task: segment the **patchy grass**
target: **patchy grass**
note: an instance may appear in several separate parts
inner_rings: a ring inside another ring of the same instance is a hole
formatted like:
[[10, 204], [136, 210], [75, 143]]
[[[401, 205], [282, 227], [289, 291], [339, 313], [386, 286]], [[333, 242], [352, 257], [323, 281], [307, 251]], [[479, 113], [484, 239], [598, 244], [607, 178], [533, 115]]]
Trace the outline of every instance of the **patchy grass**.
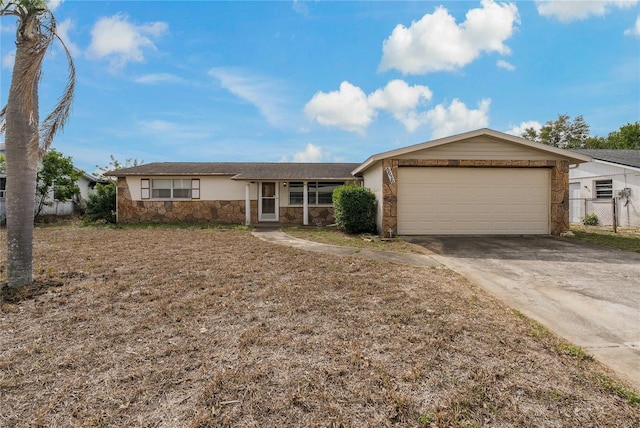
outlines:
[[[260, 241], [244, 230], [180, 228], [151, 228], [55, 227], [36, 228], [34, 242], [36, 287], [13, 295], [4, 294], [0, 312], [0, 426], [95, 427], [143, 427], [308, 426], [312, 427], [577, 426], [638, 427], [640, 423], [636, 392], [599, 363], [562, 348], [562, 340], [496, 300], [464, 278], [447, 269], [419, 268], [346, 256], [320, 255]], [[0, 261], [0, 282], [7, 279], [5, 260]], [[0, 230], [0, 245], [5, 248], [7, 234]]]
[[625, 231], [621, 230], [619, 233], [615, 233], [608, 231], [595, 228], [586, 229], [586, 227], [574, 225], [570, 229], [575, 235], [574, 239], [576, 239], [590, 243], [612, 247], [627, 251], [632, 251], [640, 253], [640, 234], [635, 231]]
[[288, 234], [295, 237], [321, 243], [371, 250], [391, 251], [424, 254], [426, 253], [425, 249], [421, 246], [409, 243], [400, 238], [388, 239], [381, 239], [378, 235], [362, 234], [352, 235], [339, 230], [334, 227], [293, 226], [282, 229]]

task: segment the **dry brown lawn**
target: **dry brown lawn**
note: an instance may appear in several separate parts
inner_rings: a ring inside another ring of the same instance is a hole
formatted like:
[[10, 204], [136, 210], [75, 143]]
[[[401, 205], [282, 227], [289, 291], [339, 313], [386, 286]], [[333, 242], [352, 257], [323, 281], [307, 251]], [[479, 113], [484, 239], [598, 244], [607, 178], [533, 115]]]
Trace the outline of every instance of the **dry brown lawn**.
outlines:
[[[536, 324], [509, 309], [454, 272], [306, 252], [263, 242], [240, 230], [159, 228], [145, 229], [116, 229], [68, 226], [37, 228], [35, 236], [35, 286], [21, 297], [4, 294], [0, 315], [0, 427], [284, 427], [386, 427], [508, 426], [521, 427], [640, 427], [640, 406], [632, 404], [623, 395], [632, 391], [603, 367]], [[6, 283], [6, 264], [3, 252], [0, 275]], [[7, 235], [2, 231], [0, 242], [4, 251]]]

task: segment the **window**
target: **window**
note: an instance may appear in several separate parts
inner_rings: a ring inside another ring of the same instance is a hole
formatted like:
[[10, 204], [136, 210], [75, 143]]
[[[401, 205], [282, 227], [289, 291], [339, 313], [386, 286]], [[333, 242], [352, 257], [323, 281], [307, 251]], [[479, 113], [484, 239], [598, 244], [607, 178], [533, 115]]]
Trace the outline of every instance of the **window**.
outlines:
[[144, 199], [149, 199], [150, 197], [150, 180], [148, 179], [141, 179], [141, 198]]
[[151, 179], [151, 198], [168, 199], [190, 199], [192, 194], [192, 179]]
[[[332, 205], [332, 194], [334, 189], [343, 185], [345, 182], [308, 182], [308, 205]], [[303, 205], [303, 182], [291, 182], [289, 185], [289, 205]]]
[[290, 182], [289, 185], [289, 205], [303, 205], [303, 182]]
[[613, 189], [612, 180], [597, 180], [594, 185], [595, 191], [595, 195], [596, 199], [612, 199], [613, 195]]
[[6, 196], [6, 178], [4, 177], [0, 177], [0, 199], [5, 198]]

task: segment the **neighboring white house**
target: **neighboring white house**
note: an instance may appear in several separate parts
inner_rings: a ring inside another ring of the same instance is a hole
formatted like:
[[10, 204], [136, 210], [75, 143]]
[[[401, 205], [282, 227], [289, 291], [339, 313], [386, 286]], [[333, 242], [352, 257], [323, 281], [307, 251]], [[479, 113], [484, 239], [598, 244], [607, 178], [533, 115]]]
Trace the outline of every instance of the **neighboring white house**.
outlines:
[[593, 150], [581, 149], [574, 152], [589, 156], [594, 160], [590, 162], [580, 164], [570, 170], [570, 222], [579, 223], [586, 214], [596, 214], [600, 225], [613, 225], [614, 204], [617, 214], [617, 225], [621, 227], [640, 227], [640, 150]]
[[[72, 201], [64, 202], [59, 202], [53, 199], [53, 188], [49, 199], [53, 203], [50, 205], [45, 205], [40, 214], [43, 215], [69, 215], [74, 212], [75, 206]], [[82, 200], [87, 200], [89, 196], [93, 191], [96, 184], [102, 182], [107, 182], [91, 175], [83, 172], [83, 176], [79, 179], [77, 184], [80, 190], [80, 195]], [[5, 219], [6, 211], [5, 202], [6, 204], [6, 176], [5, 172], [0, 172], [0, 223]], [[5, 155], [5, 143], [0, 143], [0, 155]]]

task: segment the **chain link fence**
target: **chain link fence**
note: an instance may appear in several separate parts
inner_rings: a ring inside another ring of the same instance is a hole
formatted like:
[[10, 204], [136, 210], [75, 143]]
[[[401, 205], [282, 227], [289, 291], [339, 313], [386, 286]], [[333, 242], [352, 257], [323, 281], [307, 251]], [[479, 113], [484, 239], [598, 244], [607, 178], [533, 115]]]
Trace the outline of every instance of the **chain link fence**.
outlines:
[[640, 228], [640, 214], [636, 205], [629, 199], [623, 198], [605, 199], [583, 198], [570, 198], [570, 222], [582, 224], [585, 217], [596, 215], [598, 223], [596, 224], [613, 230], [614, 224], [614, 214], [616, 227], [631, 228]]

